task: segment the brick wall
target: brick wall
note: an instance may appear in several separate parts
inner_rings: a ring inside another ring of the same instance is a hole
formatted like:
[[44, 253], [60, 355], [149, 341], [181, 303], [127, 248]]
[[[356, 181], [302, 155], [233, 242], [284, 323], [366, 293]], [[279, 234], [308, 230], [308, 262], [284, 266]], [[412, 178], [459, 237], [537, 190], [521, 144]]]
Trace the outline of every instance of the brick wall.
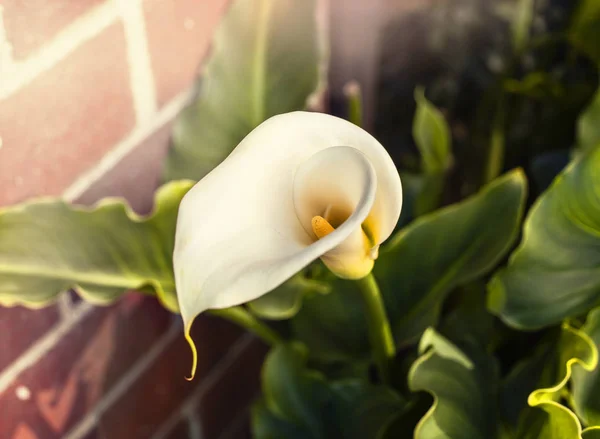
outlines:
[[[160, 165], [166, 151], [172, 120], [188, 99], [190, 86], [208, 49], [212, 33], [227, 5], [225, 0], [1, 0], [0, 5], [0, 206], [13, 204], [34, 196], [50, 195], [89, 205], [108, 195], [124, 196], [140, 214], [150, 210], [153, 192], [158, 185]], [[258, 341], [227, 322], [204, 315], [193, 327], [200, 352], [197, 379], [190, 383], [182, 379], [189, 371], [191, 357], [182, 336], [180, 320], [162, 309], [155, 300], [132, 293], [110, 307], [94, 307], [67, 293], [55, 305], [38, 311], [0, 307], [0, 439], [107, 438], [247, 438], [248, 404], [258, 390], [258, 372], [266, 349]]]

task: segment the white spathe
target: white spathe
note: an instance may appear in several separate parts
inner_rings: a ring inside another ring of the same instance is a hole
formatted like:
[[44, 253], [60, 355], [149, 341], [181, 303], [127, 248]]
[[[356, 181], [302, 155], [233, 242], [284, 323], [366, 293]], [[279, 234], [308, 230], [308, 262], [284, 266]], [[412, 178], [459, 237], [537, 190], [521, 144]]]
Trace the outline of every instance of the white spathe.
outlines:
[[[187, 333], [194, 318], [204, 310], [231, 307], [256, 299], [275, 288], [320, 256], [331, 270], [342, 277], [355, 278], [367, 275], [370, 271], [379, 246], [392, 232], [399, 218], [402, 202], [402, 192], [399, 174], [389, 155], [378, 141], [361, 128], [342, 119], [321, 113], [293, 112], [272, 117], [253, 130], [224, 161], [191, 189], [181, 202], [177, 223], [174, 257], [175, 278], [179, 304]], [[336, 229], [319, 240], [310, 221], [321, 215]]]

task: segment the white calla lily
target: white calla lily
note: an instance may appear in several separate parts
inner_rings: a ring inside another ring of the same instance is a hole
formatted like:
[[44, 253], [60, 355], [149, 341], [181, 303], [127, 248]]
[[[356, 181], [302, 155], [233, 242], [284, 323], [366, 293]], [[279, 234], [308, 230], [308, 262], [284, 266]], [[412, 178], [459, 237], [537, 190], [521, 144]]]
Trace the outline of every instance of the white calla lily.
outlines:
[[342, 119], [319, 113], [295, 112], [272, 117], [253, 130], [237, 147], [230, 156], [192, 188], [182, 200], [177, 221], [174, 266], [179, 305], [185, 326], [186, 336], [192, 345], [189, 333], [193, 319], [204, 310], [232, 307], [255, 299], [274, 289], [310, 263], [320, 257], [327, 266], [340, 277], [357, 279], [370, 273], [380, 245], [392, 232], [399, 218], [402, 201], [401, 179], [389, 155], [379, 142], [362, 129]]

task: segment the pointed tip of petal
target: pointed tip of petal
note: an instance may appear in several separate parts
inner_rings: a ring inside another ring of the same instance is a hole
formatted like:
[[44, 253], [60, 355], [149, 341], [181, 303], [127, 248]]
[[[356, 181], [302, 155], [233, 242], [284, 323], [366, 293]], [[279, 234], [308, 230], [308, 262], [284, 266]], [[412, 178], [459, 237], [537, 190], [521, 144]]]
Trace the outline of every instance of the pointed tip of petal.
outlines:
[[192, 352], [192, 365], [190, 377], [184, 377], [188, 381], [192, 381], [194, 378], [196, 372], [198, 356], [196, 347], [190, 333], [192, 324], [193, 324], [193, 320], [185, 325], [184, 334], [185, 338], [189, 345]]

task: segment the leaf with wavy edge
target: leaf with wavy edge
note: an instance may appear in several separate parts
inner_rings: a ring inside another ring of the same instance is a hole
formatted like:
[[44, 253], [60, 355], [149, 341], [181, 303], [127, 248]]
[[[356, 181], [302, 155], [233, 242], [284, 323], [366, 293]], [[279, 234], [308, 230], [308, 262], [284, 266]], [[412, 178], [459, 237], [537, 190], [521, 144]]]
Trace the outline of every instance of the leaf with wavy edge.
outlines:
[[531, 209], [525, 221], [522, 242], [512, 254], [507, 267], [498, 271], [489, 283], [488, 308], [510, 326], [519, 328], [534, 329], [558, 323], [567, 317], [585, 313], [600, 302], [600, 146], [575, 159], [555, 180], [551, 187], [541, 195]]
[[434, 397], [434, 403], [417, 425], [414, 434], [414, 439], [474, 439], [487, 438], [492, 439], [497, 436], [497, 426], [495, 400], [496, 369], [495, 363], [483, 356], [474, 361], [447, 339], [438, 333], [431, 327], [424, 332], [419, 345], [420, 356], [412, 366], [408, 375], [409, 388], [413, 391], [426, 391]]
[[181, 199], [194, 183], [190, 181], [177, 181], [165, 185], [157, 190], [154, 211], [146, 216], [139, 216], [121, 199], [105, 199], [93, 207], [72, 206], [60, 199], [40, 199], [0, 210], [0, 304], [6, 306], [23, 305], [35, 308], [45, 306], [54, 300], [60, 292], [75, 288], [83, 298], [95, 303], [107, 303], [117, 299], [125, 290], [152, 288], [164, 306], [173, 312], [178, 310], [173, 276], [172, 257], [177, 210]]
[[571, 378], [574, 367], [580, 367], [589, 371], [594, 369], [598, 362], [598, 352], [593, 342], [587, 334], [564, 323], [562, 327], [562, 331], [558, 349], [559, 353], [560, 380], [553, 386], [536, 390], [529, 395], [527, 403], [532, 407], [541, 409], [545, 411], [545, 415], [538, 410], [529, 411], [521, 422], [517, 437], [521, 439], [530, 439], [542, 437], [549, 439], [581, 439], [583, 431], [577, 416], [567, 407], [559, 403], [566, 391], [567, 384]]
[[[572, 384], [572, 394], [575, 411], [586, 425], [600, 425], [600, 367], [596, 367], [593, 371], [588, 371], [582, 368], [579, 368], [573, 371]], [[597, 308], [589, 313], [585, 324], [582, 329], [592, 340], [596, 346], [600, 346], [600, 308]]]

